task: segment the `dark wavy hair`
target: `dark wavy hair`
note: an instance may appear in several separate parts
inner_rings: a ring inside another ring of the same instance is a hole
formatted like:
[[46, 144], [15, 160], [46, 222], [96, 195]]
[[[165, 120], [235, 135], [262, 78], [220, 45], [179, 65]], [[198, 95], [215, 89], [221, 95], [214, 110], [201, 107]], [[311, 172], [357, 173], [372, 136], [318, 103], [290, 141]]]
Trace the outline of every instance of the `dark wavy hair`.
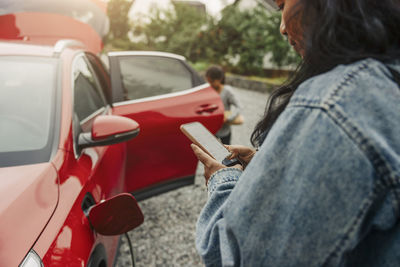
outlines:
[[372, 58], [384, 62], [400, 58], [400, 0], [299, 0], [298, 12], [303, 33], [305, 53], [302, 61], [297, 68], [293, 76], [285, 83], [274, 91], [269, 97], [263, 118], [257, 124], [251, 136], [251, 142], [255, 147], [262, 144], [269, 131], [279, 116], [284, 110], [289, 102], [292, 95], [301, 83], [314, 76], [328, 71], [340, 64], [348, 64], [366, 58]]
[[206, 72], [205, 76], [209, 78], [214, 81], [215, 80], [221, 80], [219, 81], [223, 84], [225, 84], [225, 73], [222, 67], [214, 65], [214, 66], [209, 67]]

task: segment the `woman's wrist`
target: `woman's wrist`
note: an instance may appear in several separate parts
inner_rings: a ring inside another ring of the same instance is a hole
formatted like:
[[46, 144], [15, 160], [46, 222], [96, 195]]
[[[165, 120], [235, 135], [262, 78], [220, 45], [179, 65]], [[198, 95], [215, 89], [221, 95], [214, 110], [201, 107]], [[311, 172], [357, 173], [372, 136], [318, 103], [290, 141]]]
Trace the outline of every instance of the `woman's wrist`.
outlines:
[[206, 182], [207, 190], [210, 194], [220, 185], [233, 182], [236, 183], [240, 176], [242, 172], [242, 170], [238, 168], [231, 167], [227, 167], [214, 172]]

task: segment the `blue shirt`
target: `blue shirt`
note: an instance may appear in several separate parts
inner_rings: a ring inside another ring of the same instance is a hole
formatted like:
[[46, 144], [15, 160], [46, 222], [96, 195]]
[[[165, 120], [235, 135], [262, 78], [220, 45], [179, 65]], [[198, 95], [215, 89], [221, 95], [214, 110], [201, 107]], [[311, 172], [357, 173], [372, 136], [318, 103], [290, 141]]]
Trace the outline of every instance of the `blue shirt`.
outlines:
[[[257, 153], [244, 171], [231, 168], [222, 169], [212, 175], [208, 184], [209, 198], [198, 219], [196, 234], [196, 247], [206, 266], [389, 266], [400, 266], [400, 226], [399, 221], [400, 203], [400, 90], [386, 66], [374, 59], [367, 59], [348, 65], [341, 65], [326, 73], [314, 77], [304, 82], [296, 91], [287, 107], [277, 120]], [[400, 65], [393, 65], [396, 70], [400, 71]]]

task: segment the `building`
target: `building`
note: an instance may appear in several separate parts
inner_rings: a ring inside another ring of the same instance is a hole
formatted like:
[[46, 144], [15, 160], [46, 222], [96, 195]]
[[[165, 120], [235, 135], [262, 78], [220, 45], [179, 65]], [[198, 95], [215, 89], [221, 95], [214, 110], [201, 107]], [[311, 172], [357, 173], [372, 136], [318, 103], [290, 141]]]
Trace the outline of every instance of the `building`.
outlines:
[[198, 12], [205, 14], [206, 14], [206, 5], [203, 3], [199, 1], [194, 1], [176, 0], [172, 0], [172, 3], [175, 5], [184, 5], [195, 8]]
[[271, 6], [275, 5], [274, 0], [236, 0], [235, 3], [236, 4], [241, 8], [244, 9], [250, 9], [255, 7], [260, 4], [265, 8], [267, 12], [273, 12], [274, 10], [275, 9]]

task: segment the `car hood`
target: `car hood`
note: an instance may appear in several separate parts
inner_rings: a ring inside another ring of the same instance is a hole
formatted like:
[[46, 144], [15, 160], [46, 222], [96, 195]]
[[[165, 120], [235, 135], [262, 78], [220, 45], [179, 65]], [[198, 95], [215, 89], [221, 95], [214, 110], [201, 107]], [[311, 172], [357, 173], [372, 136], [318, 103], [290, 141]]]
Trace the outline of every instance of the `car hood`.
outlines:
[[51, 217], [58, 203], [58, 180], [57, 173], [54, 167], [51, 163], [38, 164], [12, 167], [0, 168], [0, 194], [1, 198], [0, 205], [0, 266], [18, 266], [35, 242]]

